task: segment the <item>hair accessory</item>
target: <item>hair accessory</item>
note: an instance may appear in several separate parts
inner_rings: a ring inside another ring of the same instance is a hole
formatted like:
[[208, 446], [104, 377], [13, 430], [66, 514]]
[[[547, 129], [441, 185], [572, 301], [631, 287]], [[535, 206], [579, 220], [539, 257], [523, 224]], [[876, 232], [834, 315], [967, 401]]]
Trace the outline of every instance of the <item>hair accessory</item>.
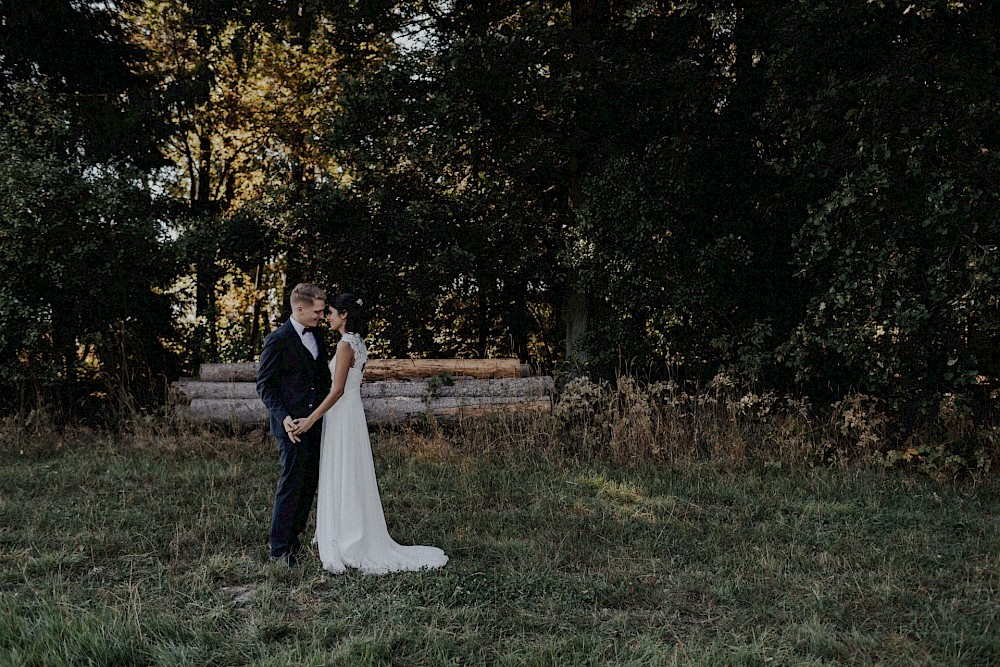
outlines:
[[360, 298], [356, 300], [356, 304], [360, 306], [364, 304], [363, 303], [362, 298], [361, 300]]

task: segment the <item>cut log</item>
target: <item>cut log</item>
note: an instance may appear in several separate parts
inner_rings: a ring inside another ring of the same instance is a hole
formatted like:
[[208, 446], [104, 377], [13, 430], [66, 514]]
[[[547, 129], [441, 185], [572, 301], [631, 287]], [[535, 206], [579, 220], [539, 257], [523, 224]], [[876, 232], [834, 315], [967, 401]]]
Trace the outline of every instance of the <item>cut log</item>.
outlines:
[[515, 358], [508, 359], [371, 359], [365, 369], [366, 380], [375, 380], [413, 378], [426, 378], [447, 373], [456, 377], [460, 376], [485, 379], [492, 378], [521, 378], [530, 376], [530, 368]]
[[[368, 362], [365, 372], [366, 379], [373, 380], [412, 378], [426, 378], [447, 373], [455, 377], [493, 378], [523, 378], [531, 375], [529, 366], [514, 358], [508, 359], [373, 359]], [[256, 382], [257, 362], [224, 364], [201, 364], [198, 379], [204, 382]]]
[[[363, 383], [361, 389], [362, 397], [410, 397], [414, 398], [471, 396], [490, 397], [539, 397], [552, 394], [554, 387], [552, 376], [538, 376], [540, 377], [480, 379], [458, 377], [454, 379], [454, 384], [428, 386], [428, 382], [423, 380], [403, 381], [391, 380]], [[256, 399], [258, 395], [255, 382], [208, 382], [188, 379], [173, 383], [176, 402], [183, 402], [196, 399]]]
[[254, 362], [245, 362], [241, 363], [207, 363], [200, 366], [198, 379], [203, 382], [255, 382], [258, 364]]
[[554, 380], [550, 375], [520, 378], [494, 378], [480, 379], [464, 377], [455, 377], [452, 385], [442, 385], [418, 379], [409, 381], [389, 380], [370, 382], [366, 380], [361, 387], [362, 397], [414, 397], [418, 398], [437, 397], [506, 397], [510, 398], [525, 397], [540, 397], [552, 394], [554, 390]]
[[[551, 410], [551, 399], [547, 397], [528, 398], [518, 397], [444, 397], [427, 400], [411, 397], [371, 397], [363, 400], [367, 418], [370, 423], [401, 423], [424, 414], [429, 414], [445, 419], [507, 411], [527, 412], [546, 411]], [[196, 398], [188, 405], [175, 406], [176, 416], [189, 421], [236, 424], [264, 424], [267, 419], [267, 411], [259, 399], [224, 399]]]
[[260, 399], [214, 399], [200, 398], [192, 400], [189, 405], [178, 405], [174, 407], [174, 414], [182, 420], [201, 423], [236, 424], [265, 424], [268, 419], [267, 411]]
[[197, 398], [220, 399], [254, 399], [258, 397], [255, 382], [243, 382], [201, 381], [193, 379], [182, 379], [171, 384], [174, 402], [186, 402]]
[[518, 397], [450, 397], [434, 398], [427, 401], [418, 398], [404, 397], [372, 398], [364, 400], [366, 415], [370, 423], [399, 423], [427, 414], [446, 419], [508, 411], [538, 412], [551, 410], [551, 399], [547, 397], [528, 398]]

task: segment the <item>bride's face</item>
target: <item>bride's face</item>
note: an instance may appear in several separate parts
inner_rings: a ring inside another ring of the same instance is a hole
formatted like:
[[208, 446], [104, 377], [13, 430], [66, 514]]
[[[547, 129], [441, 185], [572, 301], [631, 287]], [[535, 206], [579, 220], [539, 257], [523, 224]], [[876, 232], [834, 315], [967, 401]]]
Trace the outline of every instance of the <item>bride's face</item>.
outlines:
[[331, 307], [327, 310], [326, 319], [332, 329], [340, 329], [348, 317], [345, 311], [343, 314], [335, 308]]

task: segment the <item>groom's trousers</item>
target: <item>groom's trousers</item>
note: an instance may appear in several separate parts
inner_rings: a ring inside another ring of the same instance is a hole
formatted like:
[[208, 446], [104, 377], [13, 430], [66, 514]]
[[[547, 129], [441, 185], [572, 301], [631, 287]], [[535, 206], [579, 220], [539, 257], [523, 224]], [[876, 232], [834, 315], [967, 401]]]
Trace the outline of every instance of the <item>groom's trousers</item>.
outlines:
[[276, 437], [280, 456], [281, 472], [275, 495], [270, 532], [270, 552], [272, 557], [280, 557], [301, 547], [300, 536], [306, 526], [318, 486], [321, 428], [314, 428], [303, 434], [298, 444], [285, 437]]

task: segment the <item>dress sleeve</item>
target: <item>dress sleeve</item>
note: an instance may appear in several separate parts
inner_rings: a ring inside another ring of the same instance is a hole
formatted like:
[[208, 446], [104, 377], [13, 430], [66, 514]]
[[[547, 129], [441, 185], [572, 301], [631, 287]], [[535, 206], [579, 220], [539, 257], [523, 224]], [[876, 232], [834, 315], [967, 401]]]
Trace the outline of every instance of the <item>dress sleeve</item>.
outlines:
[[354, 362], [352, 367], [357, 368], [362, 368], [366, 365], [368, 358], [367, 353], [367, 349], [359, 334], [351, 333], [346, 333], [342, 339], [350, 345], [354, 354]]

